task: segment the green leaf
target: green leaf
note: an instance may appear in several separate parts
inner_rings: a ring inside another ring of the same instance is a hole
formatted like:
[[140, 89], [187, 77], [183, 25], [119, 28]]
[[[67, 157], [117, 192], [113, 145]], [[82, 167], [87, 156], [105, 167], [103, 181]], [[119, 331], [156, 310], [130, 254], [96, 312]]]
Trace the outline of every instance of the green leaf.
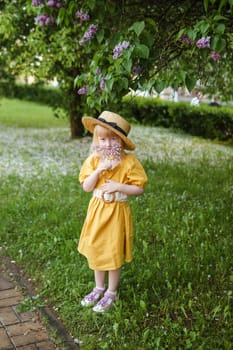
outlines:
[[113, 79], [108, 79], [110, 80], [106, 80], [105, 82], [107, 90], [110, 91], [112, 90], [112, 88], [114, 81]]
[[206, 13], [208, 9], [208, 5], [209, 1], [208, 0], [204, 0], [204, 5], [205, 11]]
[[146, 303], [145, 304], [144, 300], [140, 300], [140, 306], [143, 311], [146, 311], [147, 310]]
[[128, 79], [124, 77], [117, 80], [117, 86], [118, 90], [128, 89]]
[[92, 10], [95, 8], [96, 4], [96, 0], [88, 0], [87, 2], [87, 6]]
[[104, 29], [101, 29], [97, 31], [96, 36], [98, 43], [101, 43], [103, 41], [104, 37]]
[[187, 88], [189, 91], [190, 93], [192, 90], [195, 86], [196, 82], [196, 78], [192, 77], [193, 76], [186, 75], [185, 82], [185, 84]]
[[185, 34], [186, 30], [184, 27], [183, 29], [181, 29], [178, 33], [176, 37], [177, 41], [179, 39]]
[[193, 40], [195, 40], [197, 36], [197, 31], [193, 29], [189, 29], [187, 32], [188, 37]]
[[219, 36], [214, 36], [212, 40], [211, 41], [211, 48], [216, 51], [219, 52], [220, 52], [224, 49], [226, 45], [226, 40]]
[[227, 20], [227, 18], [221, 15], [217, 15], [215, 16], [214, 16], [213, 20], [216, 21]]
[[150, 52], [148, 47], [146, 45], [142, 44], [136, 44], [134, 50], [134, 54], [141, 58], [147, 59], [149, 56], [149, 52]]
[[219, 24], [218, 25], [215, 30], [215, 32], [219, 34], [223, 34], [225, 30], [226, 27], [225, 24], [221, 23]]
[[57, 18], [57, 23], [59, 26], [62, 22], [63, 24], [64, 19], [66, 15], [66, 11], [64, 7], [63, 7], [59, 10]]
[[166, 82], [162, 80], [158, 80], [160, 81], [156, 81], [154, 84], [154, 87], [157, 93], [161, 93], [166, 86]]
[[144, 21], [140, 21], [142, 22], [135, 22], [129, 29], [129, 30], [133, 30], [136, 34], [139, 37], [143, 30], [144, 30], [145, 26], [145, 25]]
[[200, 30], [202, 34], [202, 35], [206, 35], [208, 32], [208, 28], [209, 30], [210, 24], [209, 23], [203, 22], [203, 24], [202, 22], [200, 26]]
[[130, 73], [132, 68], [132, 60], [130, 59], [126, 59], [128, 60], [124, 60], [122, 64], [127, 73]]

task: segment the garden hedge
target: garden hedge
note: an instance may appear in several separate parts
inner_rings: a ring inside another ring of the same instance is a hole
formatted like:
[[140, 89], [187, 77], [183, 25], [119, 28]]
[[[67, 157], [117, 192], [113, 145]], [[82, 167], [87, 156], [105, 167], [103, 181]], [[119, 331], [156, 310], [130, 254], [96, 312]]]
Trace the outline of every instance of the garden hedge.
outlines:
[[130, 120], [145, 125], [158, 126], [168, 128], [180, 129], [192, 135], [210, 139], [216, 139], [221, 141], [232, 140], [233, 138], [233, 108], [228, 106], [213, 107], [203, 103], [201, 106], [192, 106], [187, 102], [173, 102], [162, 100], [158, 98], [149, 98], [127, 95], [123, 100], [122, 114]]
[[[233, 107], [213, 107], [203, 103], [199, 106], [191, 106], [186, 102], [171, 102], [166, 100], [162, 100], [158, 98], [151, 98], [127, 95], [123, 98], [121, 111], [118, 111], [132, 122], [144, 125], [155, 126], [169, 128], [178, 129], [195, 136], [200, 136], [204, 138], [225, 141], [233, 141]], [[9, 90], [5, 89], [5, 96], [30, 101], [46, 104], [56, 108], [62, 108], [63, 104], [63, 99], [62, 92], [57, 88], [45, 86], [43, 83], [29, 85], [27, 84], [16, 85]]]

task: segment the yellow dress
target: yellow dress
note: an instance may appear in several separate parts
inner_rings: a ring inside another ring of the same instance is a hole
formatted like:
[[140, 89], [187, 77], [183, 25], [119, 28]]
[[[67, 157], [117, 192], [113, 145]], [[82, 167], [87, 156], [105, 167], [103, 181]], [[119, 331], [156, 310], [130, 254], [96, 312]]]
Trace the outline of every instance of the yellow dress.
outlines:
[[[130, 206], [128, 201], [122, 202], [116, 202], [106, 203], [101, 199], [93, 196], [90, 201], [88, 208], [87, 215], [82, 230], [78, 247], [78, 251], [86, 257], [90, 268], [94, 270], [106, 271], [113, 270], [120, 268], [124, 261], [128, 262], [132, 261], [133, 228], [132, 218]], [[108, 179], [126, 184], [136, 185], [144, 188], [147, 182], [147, 176], [141, 164], [133, 154], [126, 154], [118, 165], [114, 168], [110, 170], [102, 172], [96, 185], [96, 189], [100, 189], [101, 185]], [[79, 178], [81, 185], [86, 178], [90, 176], [94, 170], [98, 167], [99, 158], [91, 154], [85, 161], [80, 171]]]

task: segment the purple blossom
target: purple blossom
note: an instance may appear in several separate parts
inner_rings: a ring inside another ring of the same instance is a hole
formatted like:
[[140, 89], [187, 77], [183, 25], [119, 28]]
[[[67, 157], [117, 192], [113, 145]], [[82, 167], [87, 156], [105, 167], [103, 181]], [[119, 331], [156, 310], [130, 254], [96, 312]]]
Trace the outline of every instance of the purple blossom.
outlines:
[[211, 58], [215, 61], [220, 61], [221, 59], [221, 55], [215, 51], [211, 51]]
[[58, 1], [56, 4], [56, 6], [58, 9], [62, 7], [62, 2]]
[[141, 73], [142, 71], [142, 67], [141, 66], [137, 64], [138, 65], [135, 65], [132, 69], [132, 73], [135, 75], [137, 75]]
[[124, 42], [117, 44], [113, 50], [113, 59], [118, 59], [122, 54], [123, 50], [129, 49], [128, 48], [130, 45], [130, 43], [126, 41], [122, 41]]
[[79, 41], [79, 44], [82, 46], [86, 40], [87, 41], [88, 41], [92, 39], [96, 33], [97, 31], [98, 26], [93, 24], [91, 24], [88, 29], [84, 34], [83, 38]]
[[76, 17], [78, 17], [82, 23], [83, 22], [88, 21], [90, 18], [89, 14], [87, 13], [89, 12], [83, 13], [82, 9], [78, 10], [76, 13]]
[[54, 21], [56, 20], [52, 17], [47, 16], [49, 15], [43, 14], [38, 16], [35, 19], [35, 23], [37, 23], [42, 26], [48, 25], [48, 24], [56, 22]]
[[100, 85], [100, 89], [103, 90], [105, 89], [106, 83], [105, 85], [106, 78], [102, 77], [104, 78], [101, 78]]
[[42, 1], [40, 0], [32, 0], [32, 6], [35, 7], [40, 6], [42, 3]]
[[193, 40], [191, 39], [187, 36], [183, 36], [178, 40], [182, 43], [189, 44], [193, 44]]
[[199, 48], [210, 48], [210, 36], [206, 36], [208, 37], [203, 37], [196, 42], [196, 46]]
[[60, 1], [53, 0], [49, 0], [46, 5], [50, 7], [55, 7], [59, 9], [61, 6], [62, 8], [62, 2]]
[[100, 68], [97, 68], [96, 72], [96, 76], [97, 74], [98, 76], [102, 74], [100, 73], [102, 73]]
[[47, 2], [47, 6], [52, 7], [54, 7], [56, 5], [56, 1], [54, 0], [50, 0]]
[[83, 87], [79, 89], [78, 89], [77, 93], [79, 94], [77, 95], [83, 95], [88, 93], [88, 88], [89, 87], [85, 86]]

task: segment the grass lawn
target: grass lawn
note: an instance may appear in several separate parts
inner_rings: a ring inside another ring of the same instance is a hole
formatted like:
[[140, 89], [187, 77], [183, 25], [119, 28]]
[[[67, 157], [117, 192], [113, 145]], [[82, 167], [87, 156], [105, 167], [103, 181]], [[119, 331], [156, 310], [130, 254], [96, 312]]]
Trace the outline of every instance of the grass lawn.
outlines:
[[44, 105], [26, 101], [21, 101], [16, 99], [12, 99], [0, 98], [0, 123], [5, 125], [26, 128], [30, 127], [43, 128], [59, 127], [68, 125], [68, 120], [61, 118], [55, 118], [54, 113], [52, 109]]
[[[83, 309], [80, 304], [81, 298], [93, 288], [93, 277], [85, 259], [77, 251], [78, 239], [86, 212], [90, 194], [83, 192], [77, 180], [79, 169], [89, 152], [90, 137], [71, 141], [68, 124], [50, 125], [51, 110], [46, 107], [32, 104], [30, 110], [24, 107], [29, 103], [17, 101], [1, 100], [0, 113], [0, 165], [1, 187], [0, 191], [1, 205], [0, 244], [3, 252], [23, 267], [37, 287], [38, 295], [35, 303], [49, 303], [54, 307], [74, 338], [78, 339], [85, 350], [103, 349], [122, 350], [202, 349], [207, 350], [232, 349], [233, 331], [232, 297], [233, 267], [232, 253], [233, 249], [232, 233], [233, 215], [233, 148], [163, 129], [133, 126], [131, 136], [137, 146], [136, 154], [141, 159], [149, 177], [149, 182], [144, 195], [130, 200], [134, 218], [135, 231], [133, 263], [123, 265], [118, 302], [108, 314], [96, 315], [90, 310]], [[25, 300], [23, 307], [31, 306], [31, 301]]]

